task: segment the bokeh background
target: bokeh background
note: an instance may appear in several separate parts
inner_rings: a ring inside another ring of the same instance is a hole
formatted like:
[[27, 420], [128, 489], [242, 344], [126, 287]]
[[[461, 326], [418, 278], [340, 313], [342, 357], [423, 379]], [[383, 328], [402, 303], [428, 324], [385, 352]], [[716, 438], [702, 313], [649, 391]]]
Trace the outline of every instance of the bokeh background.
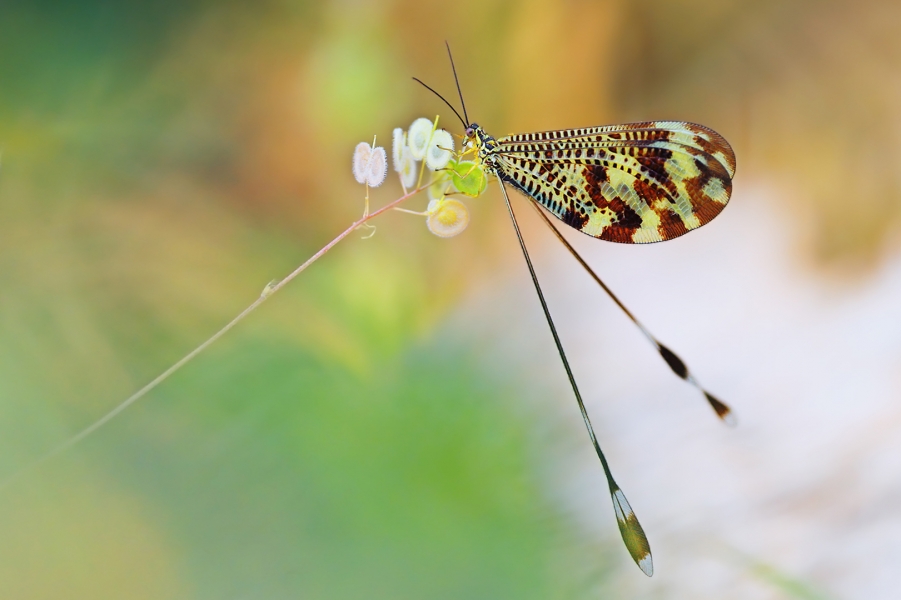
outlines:
[[[373, 239], [349, 238], [198, 359], [94, 436], [0, 489], [0, 598], [122, 599], [369, 598], [895, 598], [901, 554], [901, 243], [901, 6], [895, 1], [778, 0], [390, 2], [215, 1], [66, 2], [6, 0], [0, 9], [0, 475], [4, 480], [109, 410], [207, 337], [361, 214], [363, 193], [350, 174], [353, 145], [425, 115], [457, 128], [445, 106], [410, 80], [415, 74], [454, 99], [444, 40], [453, 47], [469, 114], [493, 134], [651, 119], [693, 120], [712, 126], [732, 142], [739, 160], [733, 202], [716, 222], [679, 240], [647, 247], [623, 247], [568, 235], [631, 309], [738, 413], [738, 429], [721, 427], [694, 389], [679, 381], [518, 199], [514, 199], [590, 412], [616, 475], [651, 538], [657, 573], [648, 581], [623, 550], [602, 478], [496, 190], [468, 203], [473, 221], [464, 235], [447, 241], [430, 235], [420, 218], [393, 212], [379, 218]], [[394, 179], [372, 194], [376, 206], [398, 197]]]

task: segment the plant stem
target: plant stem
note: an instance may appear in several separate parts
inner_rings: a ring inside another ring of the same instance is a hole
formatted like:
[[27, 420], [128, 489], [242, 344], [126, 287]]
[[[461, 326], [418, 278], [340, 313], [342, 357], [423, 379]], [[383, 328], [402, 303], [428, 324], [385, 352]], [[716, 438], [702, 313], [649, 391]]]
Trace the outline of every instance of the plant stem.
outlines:
[[418, 187], [374, 212], [365, 214], [275, 285], [268, 287], [263, 294], [208, 339], [93, 423], [28, 464], [13, 473], [0, 483], [0, 490], [6, 488], [11, 482], [72, 447], [96, 431], [163, 382], [215, 342], [267, 300], [341, 241], [370, 220], [391, 209], [426, 188]]

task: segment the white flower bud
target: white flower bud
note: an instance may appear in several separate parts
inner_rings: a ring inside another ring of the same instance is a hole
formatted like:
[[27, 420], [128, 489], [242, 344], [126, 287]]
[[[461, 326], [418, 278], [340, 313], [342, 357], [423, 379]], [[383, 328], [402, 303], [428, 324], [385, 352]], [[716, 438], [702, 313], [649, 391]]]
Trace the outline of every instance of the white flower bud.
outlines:
[[418, 118], [411, 125], [407, 137], [409, 146], [412, 152], [414, 159], [418, 161], [424, 159], [432, 134], [433, 124], [429, 119], [423, 118]]
[[413, 157], [412, 152], [409, 147], [405, 146], [402, 150], [402, 154], [400, 174], [401, 181], [404, 188], [409, 189], [415, 185], [418, 174], [416, 166], [416, 162]]
[[462, 233], [469, 224], [469, 211], [463, 203], [451, 198], [447, 198], [443, 200], [434, 200], [430, 202], [428, 210], [427, 226], [432, 233], [440, 237], [449, 238]]
[[428, 168], [434, 171], [444, 168], [448, 163], [452, 156], [454, 148], [454, 143], [453, 136], [447, 131], [442, 129], [434, 132], [425, 157], [425, 161]]
[[371, 187], [378, 187], [384, 182], [387, 174], [387, 158], [386, 151], [381, 147], [377, 147], [372, 150], [369, 161], [366, 179], [366, 183]]
[[393, 132], [392, 152], [393, 168], [396, 172], [402, 172], [403, 168], [403, 150], [406, 145], [406, 141], [404, 131], [400, 128], [395, 128]]
[[353, 157], [353, 173], [357, 182], [362, 184], [366, 182], [369, 170], [369, 165], [372, 152], [371, 146], [365, 142], [360, 142], [355, 149]]

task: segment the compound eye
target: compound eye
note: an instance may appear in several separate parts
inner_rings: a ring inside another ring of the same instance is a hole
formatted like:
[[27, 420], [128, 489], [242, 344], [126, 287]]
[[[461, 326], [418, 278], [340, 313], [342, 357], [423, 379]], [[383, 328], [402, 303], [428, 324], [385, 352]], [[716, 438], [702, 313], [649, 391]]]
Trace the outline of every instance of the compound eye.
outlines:
[[465, 131], [466, 136], [469, 137], [473, 135], [474, 131], [472, 127], [467, 127]]

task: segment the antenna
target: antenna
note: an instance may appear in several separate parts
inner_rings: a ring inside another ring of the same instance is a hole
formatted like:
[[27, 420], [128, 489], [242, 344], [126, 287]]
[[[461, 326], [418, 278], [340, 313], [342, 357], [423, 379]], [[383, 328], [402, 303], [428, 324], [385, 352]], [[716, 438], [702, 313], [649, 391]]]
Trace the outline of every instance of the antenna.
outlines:
[[466, 121], [464, 124], [465, 127], [468, 127], [470, 123], [468, 119], [468, 116], [462, 94], [453, 59], [449, 45], [450, 44], [446, 41], [446, 45], [453, 72], [456, 85]]
[[461, 122], [466, 129], [469, 125], [460, 115], [458, 111], [439, 93], [416, 77], [411, 78], [433, 93], [437, 96], [451, 109]]

